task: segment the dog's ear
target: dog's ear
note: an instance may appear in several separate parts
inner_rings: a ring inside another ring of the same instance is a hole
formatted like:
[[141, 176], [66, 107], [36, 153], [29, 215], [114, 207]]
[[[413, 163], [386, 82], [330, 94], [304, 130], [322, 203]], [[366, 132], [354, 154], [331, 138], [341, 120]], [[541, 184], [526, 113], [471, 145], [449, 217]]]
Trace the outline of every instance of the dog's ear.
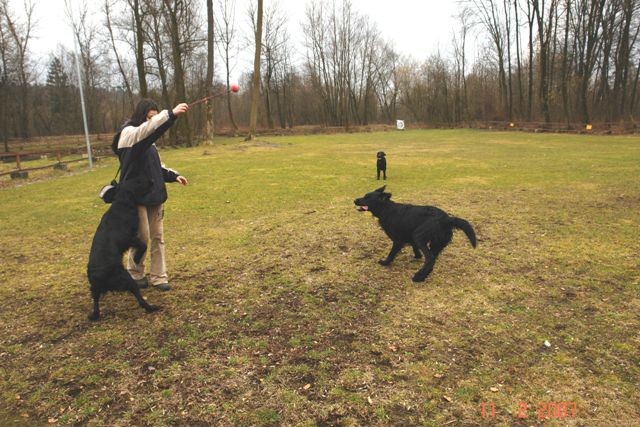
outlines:
[[375, 192], [378, 192], [383, 193], [386, 188], [386, 185], [382, 187], [375, 190]]
[[390, 199], [392, 195], [391, 193], [385, 193], [387, 192], [383, 193], [383, 199], [386, 200], [390, 200]]

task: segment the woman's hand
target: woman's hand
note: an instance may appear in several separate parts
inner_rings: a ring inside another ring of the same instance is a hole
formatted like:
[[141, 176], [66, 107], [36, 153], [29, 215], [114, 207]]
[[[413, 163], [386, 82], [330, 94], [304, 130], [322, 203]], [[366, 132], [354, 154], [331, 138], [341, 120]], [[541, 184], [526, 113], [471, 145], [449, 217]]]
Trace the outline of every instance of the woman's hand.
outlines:
[[189, 109], [189, 105], [186, 103], [181, 103], [176, 106], [175, 106], [173, 110], [173, 114], [176, 116], [178, 116], [183, 113], [187, 112]]
[[188, 180], [183, 176], [182, 177], [181, 175], [176, 178], [176, 181], [184, 186], [186, 186], [188, 184]]

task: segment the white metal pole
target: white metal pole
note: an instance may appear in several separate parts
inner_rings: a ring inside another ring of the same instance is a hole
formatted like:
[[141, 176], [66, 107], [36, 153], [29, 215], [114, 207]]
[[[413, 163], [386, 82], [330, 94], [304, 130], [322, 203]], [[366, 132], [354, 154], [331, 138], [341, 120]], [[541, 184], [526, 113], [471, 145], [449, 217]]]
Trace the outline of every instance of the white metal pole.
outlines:
[[85, 136], [89, 166], [89, 169], [92, 169], [93, 163], [92, 158], [91, 145], [89, 136], [87, 120], [85, 103], [82, 80], [81, 75], [81, 70], [78, 53], [77, 46], [74, 33], [74, 49], [75, 57], [78, 79], [78, 83], [80, 94]]

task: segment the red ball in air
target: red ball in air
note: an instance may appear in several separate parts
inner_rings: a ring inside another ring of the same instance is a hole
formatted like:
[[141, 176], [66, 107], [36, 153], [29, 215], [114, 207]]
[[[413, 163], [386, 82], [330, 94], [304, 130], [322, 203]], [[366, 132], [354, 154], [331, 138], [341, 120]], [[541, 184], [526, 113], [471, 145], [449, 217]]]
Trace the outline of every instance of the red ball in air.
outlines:
[[239, 86], [236, 84], [232, 84], [230, 88], [231, 91], [234, 92], [238, 92], [239, 90]]

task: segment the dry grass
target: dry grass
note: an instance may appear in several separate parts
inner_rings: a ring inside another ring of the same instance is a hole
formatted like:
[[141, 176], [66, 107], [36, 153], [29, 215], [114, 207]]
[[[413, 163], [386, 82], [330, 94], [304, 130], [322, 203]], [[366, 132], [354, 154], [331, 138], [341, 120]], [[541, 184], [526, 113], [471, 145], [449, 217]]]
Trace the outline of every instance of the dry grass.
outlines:
[[[129, 295], [107, 295], [103, 305], [103, 319], [95, 324], [86, 320], [90, 302], [84, 269], [91, 238], [105, 206], [96, 197], [97, 190], [113, 176], [116, 162], [101, 164], [97, 170], [0, 190], [2, 253], [0, 261], [0, 393], [0, 416], [25, 424], [134, 425], [587, 425], [591, 426], [636, 425], [640, 420], [637, 388], [640, 378], [640, 313], [637, 230], [640, 217], [640, 144], [637, 138], [452, 131], [409, 131], [405, 132], [273, 138], [249, 145], [229, 138], [204, 147], [162, 151], [162, 159], [191, 179], [189, 188], [171, 187], [165, 222], [172, 292], [145, 291], [150, 301], [163, 305], [163, 311], [147, 316]], [[389, 164], [388, 188], [396, 200], [437, 205], [472, 222], [480, 241], [476, 251], [457, 233], [426, 283], [415, 285], [409, 279], [418, 266], [406, 250], [389, 269], [375, 263], [391, 246], [370, 215], [355, 212], [352, 200], [375, 187], [375, 151], [385, 150]], [[540, 420], [547, 408], [540, 402], [575, 402], [576, 414]], [[527, 419], [517, 417], [525, 402]]]

